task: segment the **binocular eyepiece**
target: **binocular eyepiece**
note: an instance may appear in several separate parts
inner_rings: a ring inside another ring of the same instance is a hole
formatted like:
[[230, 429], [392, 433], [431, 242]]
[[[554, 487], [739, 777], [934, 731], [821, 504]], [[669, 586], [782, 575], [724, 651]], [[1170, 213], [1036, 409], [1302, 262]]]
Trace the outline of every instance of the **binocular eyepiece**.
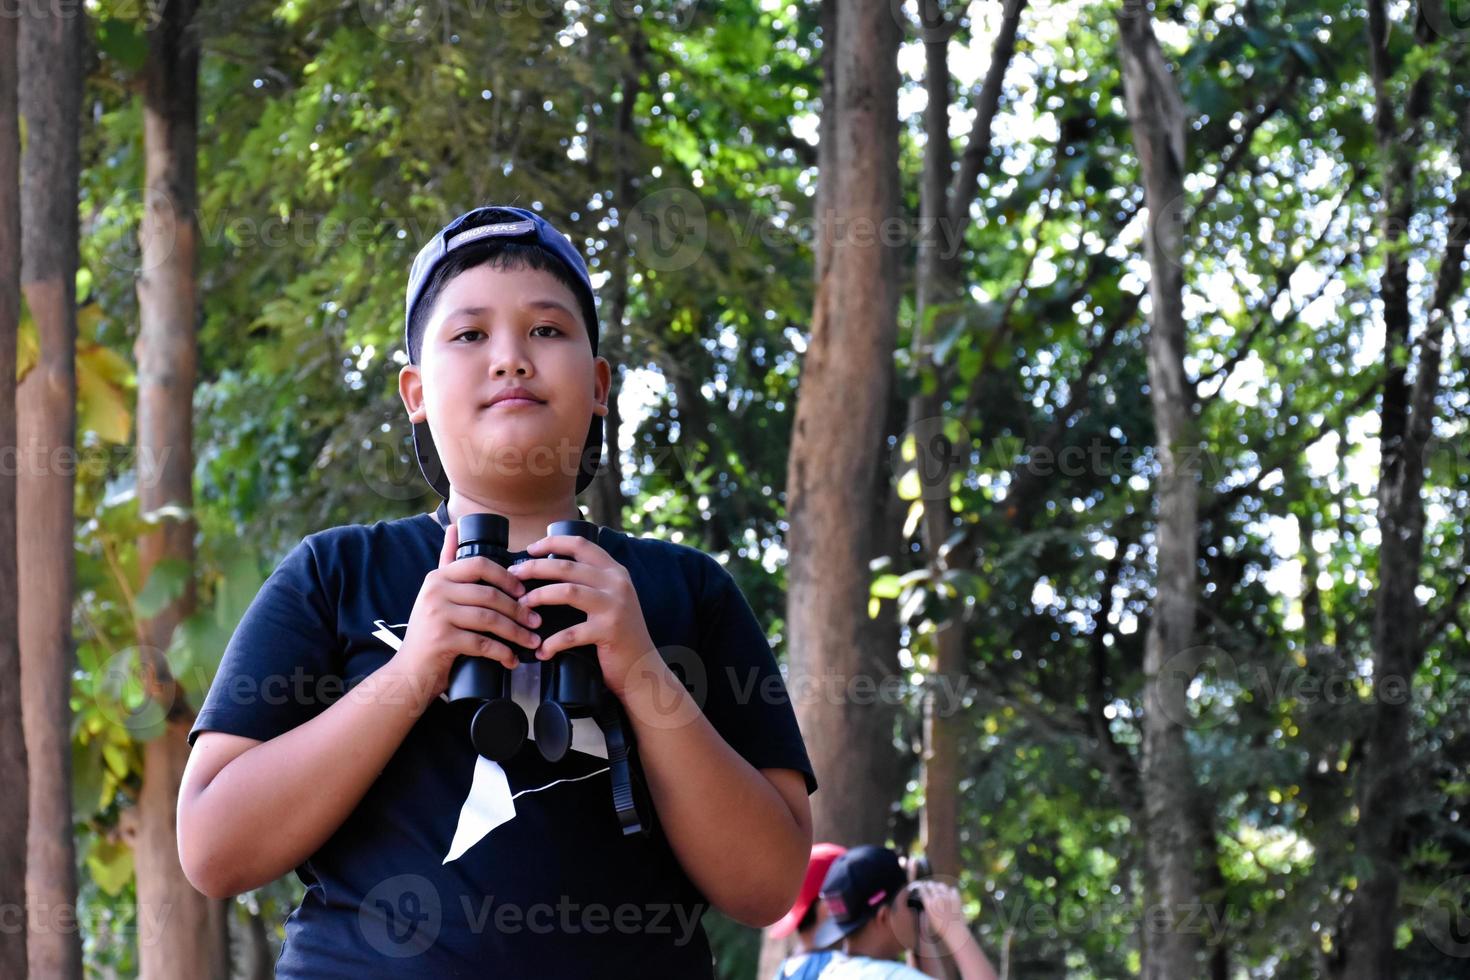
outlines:
[[[607, 745], [615, 806], [624, 834], [647, 833], [635, 800], [631, 734], [624, 720], [621, 705], [605, 686], [595, 647], [586, 645], [564, 650], [540, 664], [540, 697], [532, 725], [538, 752], [549, 762], [561, 761], [572, 743], [573, 719], [593, 717], [603, 733]], [[460, 656], [451, 667], [447, 696], [451, 702], [478, 703], [470, 724], [470, 741], [481, 756], [500, 763], [520, 752], [528, 733], [525, 714], [512, 698], [512, 671], [498, 662], [482, 657]], [[484, 556], [506, 568], [531, 559], [508, 550], [509, 522], [503, 515], [477, 512], [460, 517], [457, 559]], [[585, 613], [569, 605], [537, 606], [542, 622], [534, 630], [543, 640], [587, 619]], [[547, 536], [573, 535], [596, 542], [600, 527], [591, 521], [571, 520], [548, 524]], [[507, 644], [520, 662], [536, 662], [534, 652], [493, 634], [484, 633]], [[526, 591], [551, 583], [547, 580], [525, 579]], [[546, 557], [574, 560], [569, 554], [551, 554]]]

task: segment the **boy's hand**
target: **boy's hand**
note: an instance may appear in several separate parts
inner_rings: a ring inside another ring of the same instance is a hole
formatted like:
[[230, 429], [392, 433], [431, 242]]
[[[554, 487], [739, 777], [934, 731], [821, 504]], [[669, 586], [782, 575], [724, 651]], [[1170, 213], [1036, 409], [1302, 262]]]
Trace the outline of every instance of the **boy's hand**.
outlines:
[[[520, 599], [524, 605], [570, 605], [585, 613], [587, 619], [547, 638], [537, 651], [537, 660], [545, 660], [563, 650], [584, 645], [595, 647], [606, 685], [621, 700], [631, 668], [655, 649], [628, 571], [595, 542], [573, 535], [546, 536], [526, 548], [531, 557], [508, 570], [516, 579], [550, 579], [553, 583], [537, 587]], [[533, 557], [552, 553], [571, 556], [572, 560]]]
[[919, 953], [931, 957], [954, 954], [972, 938], [963, 910], [962, 898], [959, 890], [954, 885], [931, 878], [925, 878], [912, 883], [907, 887], [920, 898], [924, 908], [924, 935], [920, 937], [921, 947], [937, 938], [944, 948], [940, 950], [920, 948]]
[[484, 556], [455, 560], [458, 543], [458, 527], [452, 524], [447, 528], [438, 568], [427, 574], [415, 602], [403, 643], [393, 658], [426, 683], [430, 700], [447, 689], [449, 671], [456, 657], [463, 655], [487, 657], [513, 669], [519, 661], [506, 643], [482, 635], [477, 631], [491, 632], [529, 649], [537, 648], [541, 640], [533, 630], [540, 616], [517, 599], [526, 593], [523, 585], [504, 568]]

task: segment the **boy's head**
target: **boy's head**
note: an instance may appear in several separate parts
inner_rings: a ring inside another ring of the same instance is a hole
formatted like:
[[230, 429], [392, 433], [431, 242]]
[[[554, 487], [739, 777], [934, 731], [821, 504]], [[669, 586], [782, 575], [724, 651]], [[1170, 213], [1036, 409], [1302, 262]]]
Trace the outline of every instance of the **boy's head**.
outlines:
[[[483, 206], [449, 222], [419, 253], [410, 271], [405, 308], [405, 344], [410, 363], [400, 371], [399, 390], [414, 426], [414, 439], [421, 470], [433, 489], [447, 500], [451, 481], [464, 488], [488, 479], [488, 474], [543, 483], [559, 474], [575, 475], [575, 492], [581, 492], [595, 475], [602, 449], [602, 421], [610, 384], [610, 367], [597, 353], [598, 335], [595, 301], [585, 263], [569, 240], [538, 215], [520, 208]], [[531, 401], [500, 400], [512, 387], [526, 390]]]
[[828, 842], [818, 842], [812, 846], [806, 872], [797, 897], [792, 907], [784, 917], [768, 928], [769, 935], [774, 938], [783, 938], [795, 932], [799, 938], [799, 945], [803, 948], [812, 948], [812, 938], [815, 932], [826, 919], [825, 908], [819, 900], [819, 892], [826, 875], [832, 864], [847, 850], [843, 846]]
[[908, 911], [900, 899], [907, 886], [907, 878], [897, 853], [888, 848], [866, 845], [850, 849], [833, 863], [822, 884], [820, 895], [829, 916], [813, 937], [814, 948], [825, 949], [846, 940], [850, 952], [882, 959], [896, 959], [915, 944], [916, 936], [914, 925], [904, 914]]

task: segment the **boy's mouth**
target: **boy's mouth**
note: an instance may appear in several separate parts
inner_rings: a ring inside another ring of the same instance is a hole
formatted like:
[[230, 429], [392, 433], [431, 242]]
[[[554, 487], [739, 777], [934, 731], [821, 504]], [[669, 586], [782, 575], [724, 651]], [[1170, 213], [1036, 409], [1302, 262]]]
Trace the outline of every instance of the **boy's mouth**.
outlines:
[[545, 402], [528, 389], [518, 386], [514, 386], [495, 393], [484, 407], [503, 407], [507, 408], [532, 406], [544, 404]]

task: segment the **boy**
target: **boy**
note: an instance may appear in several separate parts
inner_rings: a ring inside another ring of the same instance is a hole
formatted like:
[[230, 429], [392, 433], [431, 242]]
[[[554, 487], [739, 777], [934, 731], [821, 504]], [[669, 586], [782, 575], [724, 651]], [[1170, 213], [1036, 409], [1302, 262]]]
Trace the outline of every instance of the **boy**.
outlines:
[[847, 850], [836, 843], [822, 842], [814, 845], [796, 902], [783, 918], [769, 928], [769, 937], [780, 939], [795, 934], [795, 943], [791, 955], [778, 965], [776, 980], [806, 980], [819, 976], [833, 955], [832, 951], [814, 946], [814, 935], [826, 919], [825, 909], [819, 899], [819, 890], [832, 863]]
[[[410, 272], [405, 313], [406, 364], [398, 380], [424, 476], [444, 500], [436, 513], [318, 532], [303, 539], [267, 580], [232, 637], [195, 726], [178, 806], [179, 851], [189, 880], [209, 896], [229, 896], [263, 885], [294, 868], [308, 891], [288, 919], [277, 977], [604, 976], [713, 977], [710, 952], [698, 920], [707, 903], [750, 925], [766, 925], [790, 906], [812, 838], [807, 798], [816, 783], [769, 645], [737, 585], [718, 562], [695, 549], [602, 529], [598, 541], [544, 536], [550, 521], [580, 518], [574, 499], [596, 472], [611, 374], [597, 347], [596, 303], [584, 262], [569, 240], [529, 210], [486, 206], [459, 216], [423, 247]], [[649, 836], [623, 836], [613, 808], [604, 740], [589, 719], [575, 722], [572, 751], [552, 765], [528, 742], [500, 765], [474, 753], [463, 707], [442, 697], [457, 655], [486, 657], [512, 668], [518, 703], [533, 704], [540, 662], [518, 665], [509, 647], [484, 632], [534, 650], [539, 662], [571, 647], [593, 645], [607, 685], [628, 716], [656, 819]], [[458, 518], [477, 511], [509, 519], [509, 548], [532, 559], [509, 571], [484, 558], [455, 559]], [[559, 604], [580, 608], [587, 621], [540, 641], [536, 606]], [[552, 581], [528, 593], [524, 578]], [[684, 667], [681, 684], [666, 659]]]
[[[834, 956], [820, 975], [823, 980], [922, 980], [930, 975], [895, 961], [908, 950], [919, 951], [922, 943], [925, 960], [934, 965], [934, 976], [945, 975], [937, 957], [953, 957], [961, 980], [996, 980], [996, 975], [965, 922], [958, 888], [928, 878], [908, 883], [897, 853], [887, 848], [866, 845], [850, 849], [831, 866], [821, 888], [821, 899], [830, 916], [817, 930], [812, 942], [818, 949], [842, 944], [844, 950]], [[922, 911], [909, 905], [911, 895], [922, 905]]]

